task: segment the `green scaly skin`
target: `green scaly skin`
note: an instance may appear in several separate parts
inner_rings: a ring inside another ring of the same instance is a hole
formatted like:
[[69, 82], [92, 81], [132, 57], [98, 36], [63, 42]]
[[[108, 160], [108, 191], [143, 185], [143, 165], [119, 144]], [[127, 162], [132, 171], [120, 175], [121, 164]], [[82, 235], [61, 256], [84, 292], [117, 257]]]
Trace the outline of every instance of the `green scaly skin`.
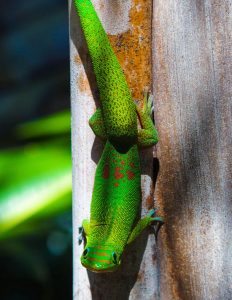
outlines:
[[[158, 140], [157, 132], [151, 119], [151, 103], [146, 94], [143, 108], [136, 107], [121, 67], [116, 57], [100, 21], [90, 0], [74, 0], [88, 47], [97, 81], [100, 97], [101, 106], [90, 119], [89, 123], [95, 134], [105, 141], [105, 147], [97, 167], [91, 205], [91, 214], [90, 221], [84, 220], [83, 225], [86, 241], [85, 248], [81, 258], [81, 264], [93, 272], [107, 272], [116, 270], [120, 264], [122, 255], [126, 245], [133, 241], [142, 231], [146, 227], [155, 222], [163, 223], [162, 218], [155, 216], [155, 211], [153, 210], [135, 226], [135, 221], [138, 216], [141, 200], [141, 176], [138, 146], [147, 147], [154, 145]], [[138, 114], [142, 129], [138, 130]]]

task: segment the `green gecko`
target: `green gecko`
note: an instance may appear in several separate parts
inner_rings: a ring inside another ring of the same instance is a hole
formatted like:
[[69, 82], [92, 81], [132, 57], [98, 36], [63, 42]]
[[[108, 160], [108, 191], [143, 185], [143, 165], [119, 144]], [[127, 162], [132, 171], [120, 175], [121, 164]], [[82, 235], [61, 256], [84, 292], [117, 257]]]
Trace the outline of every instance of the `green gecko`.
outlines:
[[[105, 143], [103, 152], [97, 166], [91, 204], [90, 220], [83, 220], [82, 227], [87, 241], [81, 258], [82, 265], [93, 272], [107, 272], [116, 270], [120, 264], [125, 247], [129, 244], [148, 226], [157, 223], [161, 225], [164, 220], [156, 215], [155, 210], [151, 210], [148, 214], [135, 225], [135, 221], [138, 216], [141, 203], [141, 177], [139, 153], [138, 147], [148, 147], [157, 143], [158, 135], [151, 118], [151, 98], [146, 94], [142, 108], [135, 104], [133, 100], [123, 72], [102, 25], [90, 0], [74, 0], [77, 12], [80, 18], [81, 26], [84, 33], [95, 74], [100, 95], [100, 107], [88, 121], [95, 135], [101, 138]], [[142, 129], [138, 129], [138, 119]]]

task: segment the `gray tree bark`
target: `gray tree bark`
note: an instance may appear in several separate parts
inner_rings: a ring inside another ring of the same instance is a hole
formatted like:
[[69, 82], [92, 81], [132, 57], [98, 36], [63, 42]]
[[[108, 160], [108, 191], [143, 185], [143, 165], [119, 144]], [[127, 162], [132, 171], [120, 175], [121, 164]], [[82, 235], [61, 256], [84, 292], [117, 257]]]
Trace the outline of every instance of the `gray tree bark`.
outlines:
[[74, 283], [73, 287], [74, 299], [122, 299], [203, 300], [232, 299], [232, 261], [230, 257], [232, 246], [231, 161], [231, 145], [232, 47], [232, 0], [204, 0], [156, 0], [152, 1], [136, 0], [94, 0], [93, 2], [107, 32], [116, 54], [123, 68], [134, 98], [141, 100], [144, 88], [153, 88], [155, 99], [155, 117], [160, 139], [157, 149], [157, 156], [155, 149], [146, 150], [141, 154], [143, 199], [141, 214], [143, 215], [155, 205], [153, 193], [155, 184], [155, 204], [165, 216], [166, 222], [161, 230], [157, 244], [152, 234], [148, 230], [126, 251], [121, 269], [111, 274], [95, 274], [87, 271], [80, 264], [80, 257], [84, 245], [78, 245], [78, 227], [83, 219], [88, 217], [95, 170], [103, 145], [95, 138], [88, 125], [88, 120], [94, 111], [97, 101], [97, 88], [87, 49], [72, 0], [70, 0], [70, 49], [71, 72], [72, 128], [73, 179]]
[[158, 148], [158, 157], [160, 161], [160, 171], [157, 184], [156, 195], [161, 202], [165, 213], [166, 223], [160, 239], [162, 243], [160, 290], [161, 299], [197, 299], [201, 300], [232, 299], [232, 262], [231, 258], [232, 244], [231, 166], [231, 135], [232, 57], [232, 1], [205, 0], [201, 1], [185, 0], [176, 1], [170, 0], [156, 0], [154, 5], [153, 24], [153, 61], [154, 69], [153, 78], [154, 92], [156, 96], [156, 120], [160, 137]]

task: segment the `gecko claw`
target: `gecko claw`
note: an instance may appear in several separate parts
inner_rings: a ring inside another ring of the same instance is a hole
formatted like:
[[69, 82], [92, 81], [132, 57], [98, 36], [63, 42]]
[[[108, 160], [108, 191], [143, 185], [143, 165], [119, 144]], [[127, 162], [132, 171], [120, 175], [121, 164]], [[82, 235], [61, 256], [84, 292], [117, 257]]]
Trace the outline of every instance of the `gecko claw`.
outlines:
[[154, 97], [152, 93], [147, 89], [148, 90], [144, 90], [144, 94], [143, 107], [143, 113], [147, 114], [148, 117], [149, 115], [152, 119], [153, 121], [154, 113]]
[[84, 236], [84, 230], [83, 226], [79, 227], [78, 230], [79, 234], [78, 239], [78, 243], [80, 246], [82, 242], [84, 238], [83, 234]]
[[156, 224], [152, 225], [154, 232], [155, 238], [157, 241], [158, 233], [160, 229], [164, 223], [164, 221], [162, 217], [155, 217], [153, 221], [155, 221], [155, 223]]

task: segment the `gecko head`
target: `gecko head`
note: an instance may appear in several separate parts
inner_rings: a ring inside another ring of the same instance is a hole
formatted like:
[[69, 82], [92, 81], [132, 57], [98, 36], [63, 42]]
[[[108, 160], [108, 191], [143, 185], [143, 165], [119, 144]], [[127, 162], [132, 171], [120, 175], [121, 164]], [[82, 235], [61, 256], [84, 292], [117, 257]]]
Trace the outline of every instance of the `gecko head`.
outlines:
[[116, 252], [115, 250], [109, 247], [101, 246], [96, 246], [94, 247], [85, 247], [85, 248], [81, 257], [81, 261], [82, 265], [88, 269], [93, 272], [111, 272], [116, 270], [119, 266], [121, 262], [120, 257]]

